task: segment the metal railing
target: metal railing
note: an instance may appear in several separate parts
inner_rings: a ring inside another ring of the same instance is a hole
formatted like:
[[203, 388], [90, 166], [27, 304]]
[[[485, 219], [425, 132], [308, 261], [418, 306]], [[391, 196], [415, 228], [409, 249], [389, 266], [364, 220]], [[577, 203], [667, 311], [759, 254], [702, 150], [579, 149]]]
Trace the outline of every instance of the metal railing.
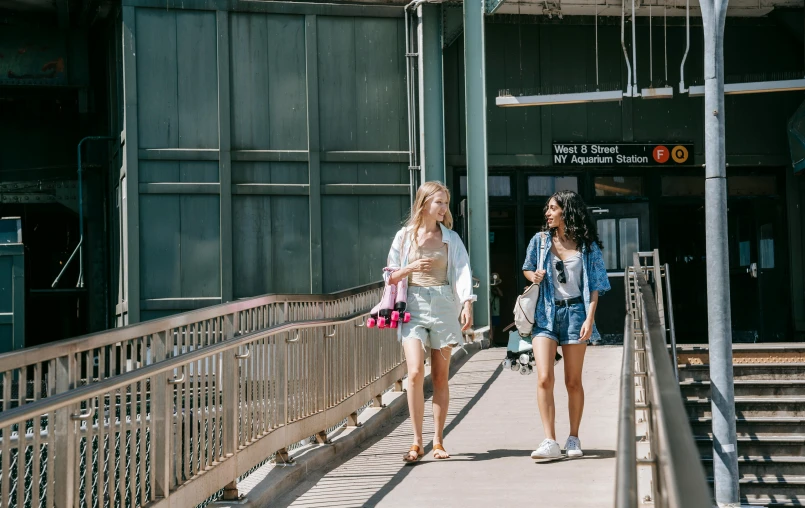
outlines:
[[[382, 295], [383, 282], [379, 282], [327, 295], [268, 295], [212, 306], [189, 312], [128, 326], [14, 351], [0, 355], [0, 392], [3, 411], [76, 387], [122, 374], [152, 363], [155, 359], [147, 345], [152, 335], [168, 333], [169, 341], [166, 357], [181, 355], [199, 348], [248, 333], [264, 330], [285, 323], [344, 317], [369, 309], [377, 303]], [[224, 318], [234, 323], [229, 329], [224, 330]]]
[[[287, 459], [286, 447], [314, 434], [325, 440], [324, 430], [352, 416], [354, 422], [357, 410], [392, 385], [400, 388], [405, 366], [401, 348], [393, 331], [364, 327], [365, 312], [348, 318], [286, 324], [212, 344], [170, 358], [167, 354], [172, 340], [166, 332], [152, 334], [136, 354], [140, 362], [148, 348], [156, 361], [143, 367], [42, 399], [0, 413], [2, 480], [0, 499], [2, 506], [114, 506], [193, 507], [224, 488], [231, 498], [237, 495], [235, 480], [274, 452]], [[235, 326], [231, 314], [222, 322], [225, 335]], [[8, 490], [14, 478], [18, 479], [13, 492]], [[82, 468], [88, 472], [81, 477], [77, 474]]]
[[[38, 507], [65, 506], [138, 506], [156, 502], [159, 507], [170, 497], [171, 506], [191, 506], [193, 500], [203, 501], [216, 492], [223, 476], [233, 489], [233, 480], [277, 450], [338, 424], [405, 375], [401, 351], [393, 333], [355, 326], [381, 296], [382, 282], [330, 295], [270, 295], [208, 308], [118, 329], [0, 355], [0, 391], [3, 405], [0, 414], [0, 506]], [[171, 461], [167, 477], [163, 461]]]
[[621, 412], [619, 422], [615, 507], [620, 508], [636, 508], [639, 502], [652, 503], [659, 508], [710, 508], [712, 504], [710, 492], [689, 423], [673, 366], [677, 352], [672, 352], [673, 361], [669, 360], [665, 321], [660, 315], [661, 302], [645, 275], [653, 269], [655, 288], [662, 289], [662, 272], [657, 251], [653, 251], [654, 267], [641, 267], [639, 253], [634, 254], [634, 266], [627, 268], [625, 275], [627, 313], [624, 332], [624, 353], [621, 383]]

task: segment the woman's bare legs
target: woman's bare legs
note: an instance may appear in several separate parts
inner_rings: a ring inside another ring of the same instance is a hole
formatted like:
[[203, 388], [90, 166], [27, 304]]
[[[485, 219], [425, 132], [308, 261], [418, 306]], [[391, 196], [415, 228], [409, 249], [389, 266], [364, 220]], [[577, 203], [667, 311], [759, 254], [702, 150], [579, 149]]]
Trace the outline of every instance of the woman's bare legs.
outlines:
[[[447, 417], [449, 402], [449, 367], [452, 350], [449, 346], [440, 350], [431, 350], [431, 378], [433, 385], [433, 411], [435, 432], [433, 441], [434, 445], [439, 444], [443, 444], [443, 433]], [[434, 452], [437, 458], [448, 458], [449, 456], [446, 451], [436, 450]]]
[[554, 370], [554, 360], [558, 345], [555, 341], [546, 337], [535, 337], [532, 341], [533, 350], [534, 352], [538, 377], [537, 388], [537, 397], [540, 414], [546, 438], [556, 440], [555, 423], [554, 385], [555, 381]]
[[[423, 449], [423, 442], [422, 433], [424, 413], [424, 393], [423, 389], [424, 375], [424, 350], [422, 342], [417, 339], [410, 339], [403, 342], [403, 346], [406, 359], [408, 374], [407, 397], [409, 412], [413, 428], [413, 444]], [[410, 451], [410, 458], [415, 459], [416, 453]]]
[[582, 384], [582, 373], [587, 344], [574, 344], [563, 346], [564, 359], [565, 363], [565, 383], [568, 394], [568, 405], [570, 424], [570, 436], [579, 437], [579, 429], [584, 406], [584, 392]]

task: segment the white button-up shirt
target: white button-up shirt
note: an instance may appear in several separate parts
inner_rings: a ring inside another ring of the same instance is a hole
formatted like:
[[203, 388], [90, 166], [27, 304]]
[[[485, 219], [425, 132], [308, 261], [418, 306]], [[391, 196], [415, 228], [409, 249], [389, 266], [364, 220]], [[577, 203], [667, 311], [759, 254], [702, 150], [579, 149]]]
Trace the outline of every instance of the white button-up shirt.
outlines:
[[[473, 282], [468, 253], [460, 237], [456, 232], [451, 230], [440, 223], [443, 242], [448, 245], [448, 266], [447, 270], [448, 280], [457, 303], [459, 315], [464, 303], [468, 301], [475, 302], [478, 298], [473, 292]], [[389, 252], [387, 262], [387, 269], [398, 270], [408, 265], [408, 256], [413, 238], [413, 234], [408, 234], [412, 228], [404, 227], [397, 232]], [[384, 279], [387, 283], [393, 271], [386, 270], [383, 274]]]

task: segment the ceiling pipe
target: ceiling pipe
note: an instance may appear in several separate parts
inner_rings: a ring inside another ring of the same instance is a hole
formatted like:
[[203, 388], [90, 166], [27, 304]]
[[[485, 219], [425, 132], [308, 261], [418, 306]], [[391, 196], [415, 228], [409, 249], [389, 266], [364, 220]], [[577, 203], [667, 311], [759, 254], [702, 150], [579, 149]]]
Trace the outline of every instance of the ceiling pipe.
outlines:
[[635, 0], [631, 0], [632, 14], [631, 12], [632, 30], [632, 59], [633, 63], [632, 68], [633, 83], [632, 87], [633, 91], [633, 97], [639, 97], [640, 95], [638, 91], [639, 89], [637, 83], [637, 70], [636, 47], [636, 31], [635, 8]]
[[687, 0], [686, 5], [686, 49], [681, 62], [680, 69], [680, 78], [679, 93], [687, 93], [688, 89], [685, 87], [684, 76], [684, 68], [687, 57], [689, 52], [690, 46], [690, 0]]
[[[644, 99], [673, 98], [673, 89], [666, 86], [659, 88], [654, 88], [653, 71], [653, 28], [652, 5], [653, 4], [649, 3], [649, 31], [650, 53], [650, 80], [649, 87], [645, 89], [642, 89], [641, 94]], [[665, 83], [667, 83], [667, 44], [666, 42], [665, 57]], [[665, 39], [667, 42], [667, 20], [666, 23], [666, 32]]]
[[632, 73], [631, 66], [625, 44], [625, 0], [621, 0], [622, 4], [621, 27], [621, 45], [623, 52], [627, 68], [627, 90], [624, 96], [633, 97], [632, 84]]

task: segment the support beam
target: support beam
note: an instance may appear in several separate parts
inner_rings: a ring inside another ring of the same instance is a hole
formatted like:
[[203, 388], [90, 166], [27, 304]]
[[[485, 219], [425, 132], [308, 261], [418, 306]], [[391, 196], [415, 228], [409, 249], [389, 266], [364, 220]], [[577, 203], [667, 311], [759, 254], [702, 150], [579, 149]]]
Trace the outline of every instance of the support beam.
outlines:
[[317, 16], [312, 14], [305, 17], [306, 72], [307, 80], [307, 110], [309, 182], [310, 257], [310, 291], [315, 294], [322, 292], [323, 283], [322, 268], [323, 264], [322, 249], [321, 185], [321, 169], [319, 111], [318, 71]]
[[418, 40], [419, 80], [420, 162], [423, 172], [423, 181], [434, 180], [445, 182], [445, 150], [443, 82], [443, 68], [441, 38], [441, 13], [439, 5], [426, 3], [418, 6], [417, 10], [418, 20], [417, 36]]
[[488, 175], [487, 158], [485, 64], [485, 49], [484, 24], [485, 4], [484, 0], [465, 0], [463, 5], [465, 34], [464, 39], [465, 77], [467, 177], [467, 194], [469, 229], [469, 249], [473, 276], [479, 279], [481, 285], [475, 289], [478, 299], [474, 307], [474, 327], [488, 326], [490, 318], [489, 296], [489, 241], [487, 181]]
[[222, 302], [228, 302], [234, 299], [233, 239], [232, 232], [233, 227], [232, 216], [232, 182], [231, 144], [230, 78], [229, 27], [229, 16], [227, 11], [218, 11], [216, 15], [218, 40], [217, 50], [218, 80], [218, 112], [220, 199], [220, 222], [221, 296]]
[[719, 507], [740, 505], [733, 371], [728, 242], [726, 158], [725, 141], [724, 66], [724, 29], [728, 0], [700, 0], [704, 33], [705, 105], [704, 109], [705, 139], [705, 218], [707, 255], [706, 260], [706, 280], [708, 316], [708, 331], [712, 396], [713, 464], [715, 501]]
[[136, 15], [134, 7], [124, 6], [122, 10], [123, 36], [123, 89], [125, 105], [124, 110], [124, 136], [123, 149], [124, 165], [123, 170], [125, 175], [121, 184], [123, 204], [121, 222], [122, 246], [123, 286], [125, 290], [123, 297], [127, 307], [127, 314], [120, 324], [126, 325], [140, 322], [140, 274], [139, 187], [138, 130], [136, 40]]
[[485, 0], [485, 14], [491, 15], [495, 13], [503, 4], [506, 0]]

